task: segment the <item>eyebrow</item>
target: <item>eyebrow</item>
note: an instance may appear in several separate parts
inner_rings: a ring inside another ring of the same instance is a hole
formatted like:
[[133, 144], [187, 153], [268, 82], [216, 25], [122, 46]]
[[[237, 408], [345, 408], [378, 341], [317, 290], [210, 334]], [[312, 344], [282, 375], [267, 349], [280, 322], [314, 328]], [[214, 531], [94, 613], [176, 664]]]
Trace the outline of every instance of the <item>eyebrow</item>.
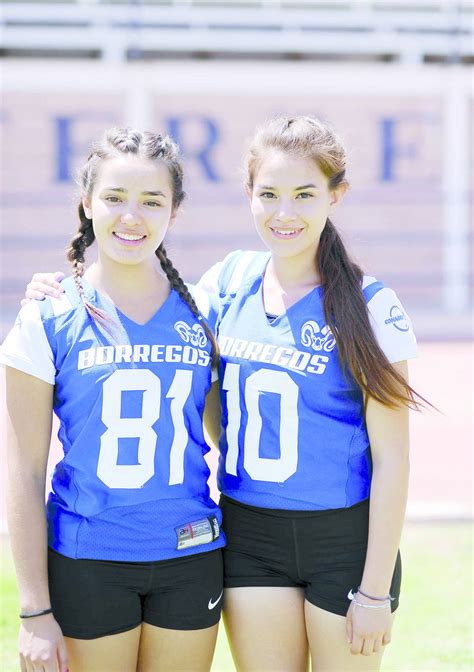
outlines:
[[[144, 191], [143, 190], [142, 195], [151, 196], [161, 196], [166, 198], [166, 196], [163, 192], [159, 191]], [[109, 191], [121, 193], [125, 193], [128, 191], [127, 190], [123, 188], [109, 187], [105, 187], [104, 189], [105, 191]]]
[[310, 183], [296, 188], [295, 190], [299, 191], [300, 190], [308, 189], [309, 188], [313, 188], [317, 189], [317, 185]]
[[[310, 188], [318, 189], [317, 185], [313, 184], [310, 183], [299, 187], [297, 187], [293, 190], [298, 191]], [[258, 185], [258, 188], [261, 189], [275, 190], [276, 188], [277, 187], [262, 185]]]

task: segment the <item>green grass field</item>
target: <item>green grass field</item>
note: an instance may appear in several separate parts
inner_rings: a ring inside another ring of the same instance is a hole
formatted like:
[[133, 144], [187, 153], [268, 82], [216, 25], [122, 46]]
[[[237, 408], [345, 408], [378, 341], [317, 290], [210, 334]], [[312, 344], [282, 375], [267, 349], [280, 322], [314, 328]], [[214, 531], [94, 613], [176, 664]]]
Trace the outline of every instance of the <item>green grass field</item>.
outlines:
[[[387, 649], [383, 667], [384, 671], [410, 672], [442, 670], [449, 672], [474, 669], [471, 645], [473, 620], [472, 549], [472, 526], [467, 523], [411, 523], [406, 526], [402, 547], [404, 570], [403, 586], [401, 603], [395, 623], [392, 643]], [[2, 565], [0, 630], [2, 646], [1, 667], [2, 672], [17, 672], [18, 668], [16, 661], [17, 599], [13, 568], [10, 556], [4, 543], [0, 556]], [[221, 628], [216, 654], [212, 670], [216, 672], [232, 672], [234, 668], [227, 646], [223, 628]]]

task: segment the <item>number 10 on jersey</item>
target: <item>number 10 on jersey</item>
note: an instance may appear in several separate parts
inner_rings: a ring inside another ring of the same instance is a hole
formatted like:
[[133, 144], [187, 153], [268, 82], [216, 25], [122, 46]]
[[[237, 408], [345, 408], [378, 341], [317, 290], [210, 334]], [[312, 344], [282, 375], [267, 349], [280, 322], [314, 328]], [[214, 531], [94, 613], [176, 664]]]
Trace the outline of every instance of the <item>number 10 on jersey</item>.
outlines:
[[[283, 482], [296, 472], [298, 457], [298, 387], [287, 372], [263, 368], [251, 374], [243, 383], [242, 402], [247, 410], [247, 421], [244, 429], [243, 454], [243, 467], [252, 479], [273, 482]], [[237, 466], [239, 451], [239, 431], [241, 427], [242, 413], [240, 402], [240, 386], [241, 368], [239, 364], [227, 363], [222, 386], [227, 395], [228, 424], [227, 429], [227, 438], [228, 450], [225, 463], [227, 473], [237, 476]], [[259, 406], [260, 394], [273, 393], [280, 397], [279, 458], [265, 458], [260, 456], [260, 445], [262, 429], [262, 419]]]

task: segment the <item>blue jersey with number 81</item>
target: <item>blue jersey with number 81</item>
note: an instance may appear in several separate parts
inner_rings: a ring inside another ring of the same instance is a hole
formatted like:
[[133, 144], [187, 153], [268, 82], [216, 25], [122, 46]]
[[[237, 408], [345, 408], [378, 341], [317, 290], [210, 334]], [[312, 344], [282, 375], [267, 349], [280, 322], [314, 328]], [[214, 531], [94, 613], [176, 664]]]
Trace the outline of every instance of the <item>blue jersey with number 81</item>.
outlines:
[[[63, 284], [67, 292], [62, 298], [30, 303], [21, 310], [15, 326], [3, 344], [1, 354], [2, 363], [54, 384], [54, 410], [60, 421], [59, 436], [65, 455], [56, 467], [47, 506], [49, 546], [68, 557], [129, 561], [158, 560], [211, 550], [224, 544], [223, 536], [190, 548], [178, 549], [179, 527], [208, 518], [213, 525], [212, 536], [217, 537], [215, 517], [220, 525], [220, 511], [210, 497], [207, 483], [209, 472], [204, 456], [209, 450], [203, 435], [202, 418], [205, 396], [211, 385], [211, 346], [201, 325], [174, 289], [157, 313], [143, 326], [129, 319], [84, 281], [84, 289], [90, 300], [110, 314], [112, 335], [90, 319], [70, 277]], [[213, 327], [216, 312], [204, 292], [194, 292], [203, 312]]]

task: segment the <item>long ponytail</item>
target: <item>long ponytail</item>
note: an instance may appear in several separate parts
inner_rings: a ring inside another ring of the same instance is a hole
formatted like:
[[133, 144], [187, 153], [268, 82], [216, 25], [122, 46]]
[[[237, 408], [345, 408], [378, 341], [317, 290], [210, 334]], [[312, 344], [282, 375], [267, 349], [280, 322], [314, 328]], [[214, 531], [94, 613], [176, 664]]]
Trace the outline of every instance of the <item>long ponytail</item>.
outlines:
[[421, 401], [429, 403], [419, 396], [391, 364], [380, 347], [371, 327], [367, 305], [362, 290], [363, 273], [359, 266], [350, 259], [342, 240], [332, 222], [328, 219], [321, 235], [316, 260], [323, 291], [323, 305], [325, 318], [336, 340], [341, 363], [365, 393], [388, 407], [404, 405], [418, 410]]

